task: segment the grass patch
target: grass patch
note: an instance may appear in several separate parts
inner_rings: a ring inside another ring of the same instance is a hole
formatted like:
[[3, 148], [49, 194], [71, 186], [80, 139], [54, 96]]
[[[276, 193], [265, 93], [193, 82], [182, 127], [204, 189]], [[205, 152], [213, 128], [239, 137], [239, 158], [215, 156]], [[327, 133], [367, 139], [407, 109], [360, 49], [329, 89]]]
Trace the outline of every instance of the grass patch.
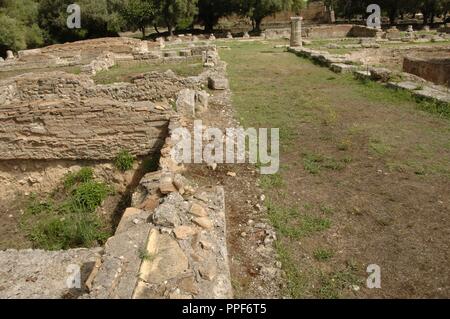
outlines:
[[350, 267], [346, 269], [341, 271], [334, 272], [329, 274], [322, 274], [320, 280], [320, 286], [317, 291], [318, 296], [323, 299], [336, 299], [340, 298], [343, 290], [348, 289], [353, 285], [359, 284], [359, 279], [355, 274], [355, 270]]
[[277, 253], [279, 259], [282, 264], [283, 269], [285, 275], [286, 289], [285, 293], [294, 298], [304, 298], [306, 294], [307, 286], [307, 281], [305, 277], [299, 270], [298, 266], [295, 261], [291, 257], [288, 249], [281, 243], [277, 241], [275, 242], [275, 246]]
[[267, 190], [270, 189], [276, 189], [281, 187], [284, 186], [284, 182], [282, 177], [279, 173], [277, 174], [267, 175], [263, 175], [260, 179], [260, 186]]
[[318, 248], [320, 249], [315, 250], [313, 254], [314, 258], [318, 261], [326, 261], [332, 258], [334, 254], [333, 253], [331, 250], [322, 248]]
[[117, 169], [123, 172], [130, 170], [133, 166], [135, 160], [133, 155], [127, 150], [123, 150], [119, 152], [114, 161], [114, 164]]
[[153, 261], [155, 258], [155, 256], [151, 254], [144, 248], [140, 248], [138, 252], [140, 260], [145, 261]]
[[41, 200], [35, 195], [31, 197], [30, 202], [22, 218], [21, 225], [28, 237], [32, 242], [35, 249], [58, 250], [82, 247], [92, 247], [103, 243], [110, 235], [105, 224], [95, 211], [108, 196], [112, 194], [112, 190], [107, 184], [93, 180], [93, 171], [89, 168], [84, 168], [76, 173], [67, 174], [62, 183], [62, 187], [54, 191], [50, 197]]
[[204, 70], [202, 65], [199, 61], [194, 63], [178, 63], [156, 64], [151, 64], [143, 62], [125, 63], [120, 63], [108, 70], [99, 72], [93, 79], [98, 84], [108, 84], [120, 82], [130, 82], [132, 78], [140, 74], [153, 71], [162, 72], [169, 70], [171, 70], [179, 76], [195, 76], [201, 73]]
[[268, 201], [266, 204], [268, 208], [268, 213], [270, 221], [277, 231], [283, 235], [292, 239], [298, 239], [319, 232], [329, 229], [331, 226], [331, 222], [328, 218], [315, 217], [301, 212], [295, 208], [280, 207]]
[[389, 145], [378, 139], [371, 139], [369, 145], [370, 150], [374, 153], [382, 156], [385, 155], [391, 151], [392, 147]]
[[93, 178], [94, 174], [92, 169], [87, 167], [83, 168], [81, 168], [78, 172], [74, 173], [69, 173], [65, 176], [64, 183], [64, 188], [67, 190], [73, 188], [76, 184], [89, 182], [89, 181], [93, 180]]
[[316, 175], [320, 173], [322, 168], [333, 170], [341, 170], [345, 168], [348, 162], [346, 159], [342, 160], [338, 160], [330, 157], [325, 157], [321, 155], [312, 153], [303, 153], [303, 166], [306, 171], [311, 174]]

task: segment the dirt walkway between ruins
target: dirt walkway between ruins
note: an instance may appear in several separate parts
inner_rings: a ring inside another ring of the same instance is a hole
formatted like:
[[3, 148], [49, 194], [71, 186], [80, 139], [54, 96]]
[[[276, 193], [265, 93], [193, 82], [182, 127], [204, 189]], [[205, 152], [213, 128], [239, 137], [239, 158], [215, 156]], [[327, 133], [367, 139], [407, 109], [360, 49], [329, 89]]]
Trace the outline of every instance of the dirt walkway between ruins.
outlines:
[[[229, 63], [228, 72], [231, 83], [233, 105], [236, 117], [244, 127], [275, 127], [281, 129], [281, 169], [278, 175], [260, 177], [252, 166], [219, 167], [215, 172], [202, 170], [192, 174], [208, 179], [208, 174], [219, 179], [215, 181], [226, 185], [228, 210], [229, 250], [236, 297], [265, 297], [265, 292], [273, 297], [316, 298], [399, 298], [450, 297], [449, 245], [450, 241], [450, 120], [422, 111], [421, 106], [407, 96], [386, 89], [376, 84], [362, 84], [347, 76], [341, 76], [274, 47], [273, 43], [235, 43], [221, 51], [221, 57]], [[284, 284], [280, 287], [278, 282], [264, 283], [256, 255], [251, 255], [261, 241], [254, 229], [249, 231], [247, 226], [257, 220], [269, 219], [279, 235], [275, 247], [284, 272]], [[381, 268], [381, 289], [366, 289], [367, 267], [374, 264]], [[265, 205], [269, 210], [258, 209], [262, 191], [265, 195]], [[231, 171], [236, 173], [236, 177], [226, 175]]]

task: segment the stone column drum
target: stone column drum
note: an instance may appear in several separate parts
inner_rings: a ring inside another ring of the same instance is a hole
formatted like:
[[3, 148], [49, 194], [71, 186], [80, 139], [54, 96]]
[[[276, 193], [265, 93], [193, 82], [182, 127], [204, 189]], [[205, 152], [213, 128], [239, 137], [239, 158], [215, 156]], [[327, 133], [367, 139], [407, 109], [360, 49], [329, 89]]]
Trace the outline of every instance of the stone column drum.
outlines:
[[291, 17], [291, 33], [290, 46], [293, 47], [301, 47], [302, 45], [302, 25], [301, 25], [303, 18], [301, 17]]

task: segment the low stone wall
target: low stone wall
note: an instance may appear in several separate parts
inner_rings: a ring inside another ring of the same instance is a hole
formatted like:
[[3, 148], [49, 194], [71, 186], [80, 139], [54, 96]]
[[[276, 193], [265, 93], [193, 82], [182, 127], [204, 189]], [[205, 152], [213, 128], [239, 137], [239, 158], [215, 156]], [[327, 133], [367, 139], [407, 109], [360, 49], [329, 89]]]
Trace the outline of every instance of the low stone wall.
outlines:
[[95, 85], [94, 81], [87, 75], [76, 75], [58, 71], [41, 74], [31, 73], [0, 81], [0, 104], [7, 104], [15, 102], [36, 100], [37, 99], [55, 99], [59, 98], [64, 99], [78, 100], [84, 97], [99, 97], [110, 98], [122, 101], [156, 101], [167, 100], [175, 97], [176, 93], [185, 88], [194, 88], [197, 84], [194, 79], [180, 77], [170, 71], [162, 73], [156, 72], [144, 73], [133, 78], [130, 83], [119, 83], [107, 85]]
[[[353, 37], [372, 38], [376, 37], [379, 31], [375, 29], [370, 28], [363, 26], [347, 24], [338, 25], [334, 24], [332, 25], [327, 25], [313, 26], [303, 25], [302, 32], [302, 36], [313, 39], [341, 38], [349, 37]], [[275, 28], [271, 29], [266, 29], [265, 34], [267, 39], [272, 39], [289, 38], [291, 32], [290, 28]]]
[[141, 181], [132, 199], [132, 207], [127, 209], [119, 225], [115, 236], [108, 240], [102, 261], [91, 275], [90, 294], [84, 298], [161, 299], [205, 299], [232, 298], [232, 291], [226, 239], [225, 204], [225, 195], [222, 187], [200, 189], [192, 182], [181, 176], [184, 167], [175, 163], [172, 158], [172, 150], [176, 142], [172, 134], [181, 124], [179, 118], [172, 118], [169, 127], [169, 135], [161, 152], [160, 170], [146, 175]]
[[405, 56], [403, 64], [403, 71], [409, 73], [413, 74], [432, 82], [436, 84], [445, 85], [450, 88], [450, 57], [431, 57]]
[[[52, 72], [43, 74], [26, 74], [0, 82], [0, 160], [21, 159], [90, 159], [94, 160], [114, 158], [121, 149], [127, 149], [135, 155], [145, 155], [157, 151], [162, 144], [167, 133], [168, 122], [174, 111], [170, 105], [171, 100], [174, 104], [180, 91], [189, 89], [200, 97], [205, 95], [196, 90], [200, 85], [199, 78], [182, 78], [170, 71], [164, 73], [152, 72], [140, 75], [134, 78], [131, 83], [122, 83], [107, 85], [96, 85], [87, 75], [75, 75], [62, 72]], [[194, 99], [191, 114], [195, 111], [198, 99]]]
[[30, 102], [6, 105], [1, 106], [0, 123], [0, 160], [27, 159], [74, 159], [111, 160], [123, 149], [128, 150], [135, 155], [145, 155], [154, 153], [162, 144], [167, 133], [167, 129], [170, 112], [157, 110], [152, 102], [128, 103], [120, 102], [109, 99], [91, 98], [78, 101], [64, 100]]
[[379, 35], [381, 36], [382, 31], [364, 26], [357, 25], [353, 25], [353, 26], [350, 30], [347, 36], [352, 37], [371, 38], [373, 38], [377, 36], [377, 34], [381, 34]]
[[[358, 61], [353, 60], [349, 55], [343, 55], [331, 54], [327, 52], [314, 50], [302, 47], [289, 47], [288, 51], [300, 56], [310, 59], [317, 63], [330, 68], [333, 72], [340, 73], [353, 73], [355, 78], [365, 81], [375, 81], [384, 83], [386, 87], [408, 91], [414, 96], [421, 100], [426, 100], [446, 105], [450, 105], [450, 94], [446, 88], [426, 81], [422, 78], [415, 75], [403, 72], [396, 72], [383, 68], [371, 68], [367, 70], [359, 65]], [[402, 80], [398, 82], [392, 81], [395, 78], [399, 78]]]
[[165, 44], [157, 42], [143, 41], [137, 39], [117, 37], [119, 38], [107, 38], [88, 40], [55, 45], [37, 49], [18, 51], [18, 58], [12, 58], [5, 61], [0, 61], [0, 72], [6, 71], [27, 70], [64, 67], [73, 66], [82, 66], [82, 71], [87, 74], [94, 75], [99, 71], [107, 69], [112, 66], [118, 61], [131, 61], [138, 60], [147, 61], [150, 63], [185, 62], [189, 59], [201, 58], [203, 51], [211, 50], [215, 46], [208, 44], [197, 42], [193, 43], [188, 47], [182, 48], [169, 46], [164, 50]]
[[116, 60], [114, 54], [108, 52], [99, 56], [92, 61], [92, 62], [87, 65], [83, 66], [81, 69], [82, 72], [89, 75], [94, 76], [99, 72], [102, 71], [106, 71], [108, 70], [116, 64]]

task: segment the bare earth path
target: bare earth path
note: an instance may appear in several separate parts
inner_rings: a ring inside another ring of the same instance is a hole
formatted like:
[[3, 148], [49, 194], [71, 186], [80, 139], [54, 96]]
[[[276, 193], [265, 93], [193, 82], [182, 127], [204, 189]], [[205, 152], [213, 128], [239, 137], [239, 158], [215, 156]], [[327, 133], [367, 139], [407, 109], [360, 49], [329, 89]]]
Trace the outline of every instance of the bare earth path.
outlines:
[[[273, 43], [241, 43], [231, 43], [231, 49], [221, 49], [221, 57], [229, 63], [228, 71], [233, 95], [233, 105], [241, 124], [247, 127], [273, 127], [281, 129], [281, 169], [279, 175], [261, 178], [260, 183], [265, 190], [269, 218], [279, 234], [277, 251], [285, 273], [286, 289], [282, 292], [286, 297], [305, 298], [371, 297], [376, 298], [450, 297], [450, 215], [450, 120], [421, 110], [424, 106], [401, 93], [391, 91], [376, 84], [363, 84], [345, 76], [338, 75], [279, 49], [273, 49]], [[381, 266], [382, 289], [366, 289], [367, 268], [371, 263]], [[235, 280], [244, 280], [234, 272]]]

